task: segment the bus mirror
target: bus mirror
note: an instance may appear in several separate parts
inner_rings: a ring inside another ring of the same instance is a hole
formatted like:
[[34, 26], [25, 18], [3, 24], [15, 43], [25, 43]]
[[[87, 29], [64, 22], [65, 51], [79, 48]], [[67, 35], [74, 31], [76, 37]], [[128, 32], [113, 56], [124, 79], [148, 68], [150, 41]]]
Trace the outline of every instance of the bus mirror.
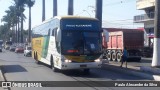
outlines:
[[56, 41], [59, 42], [61, 42], [61, 30], [59, 29], [57, 29]]
[[103, 36], [105, 37], [105, 41], [108, 42], [109, 42], [109, 32], [107, 30], [103, 30]]

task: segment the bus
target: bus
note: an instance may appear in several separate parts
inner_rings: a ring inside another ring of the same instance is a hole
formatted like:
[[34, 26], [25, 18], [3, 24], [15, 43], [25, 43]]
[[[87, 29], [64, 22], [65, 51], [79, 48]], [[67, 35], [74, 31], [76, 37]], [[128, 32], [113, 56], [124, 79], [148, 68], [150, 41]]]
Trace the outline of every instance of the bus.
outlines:
[[40, 62], [47, 64], [53, 69], [53, 71], [61, 70], [76, 69], [81, 69], [85, 72], [89, 72], [91, 67], [92, 68], [100, 68], [102, 63], [103, 62], [99, 59], [102, 53], [102, 31], [100, 28], [99, 20], [98, 20], [94, 18], [83, 17], [69, 16], [57, 16], [47, 21], [45, 21], [41, 24], [37, 26], [32, 29], [32, 56], [36, 61], [37, 63]]

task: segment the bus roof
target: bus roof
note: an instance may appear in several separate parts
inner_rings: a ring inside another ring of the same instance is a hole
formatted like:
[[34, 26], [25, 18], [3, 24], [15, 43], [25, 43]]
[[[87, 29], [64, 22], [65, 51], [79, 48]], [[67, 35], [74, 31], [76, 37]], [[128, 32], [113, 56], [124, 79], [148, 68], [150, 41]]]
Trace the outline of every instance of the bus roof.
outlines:
[[53, 18], [62, 19], [86, 19], [93, 20], [97, 20], [99, 19], [89, 17], [79, 16], [74, 16], [70, 15], [68, 16], [56, 16]]
[[56, 16], [47, 20], [43, 21], [41, 24], [33, 26], [35, 27], [32, 28], [34, 28], [48, 22], [56, 18], [60, 20], [63, 19], [84, 19], [88, 20], [86, 19], [91, 20], [97, 20], [98, 22], [98, 19], [89, 17], [81, 16], [75, 16], [69, 15], [67, 16]]

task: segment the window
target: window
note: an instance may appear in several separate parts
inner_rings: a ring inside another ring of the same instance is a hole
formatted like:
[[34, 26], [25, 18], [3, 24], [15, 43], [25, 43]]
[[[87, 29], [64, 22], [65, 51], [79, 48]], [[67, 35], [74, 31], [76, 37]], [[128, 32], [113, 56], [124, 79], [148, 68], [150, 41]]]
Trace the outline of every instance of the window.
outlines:
[[54, 36], [54, 28], [52, 31], [52, 36]]
[[50, 36], [50, 32], [51, 30], [49, 28], [48, 32], [48, 36]]

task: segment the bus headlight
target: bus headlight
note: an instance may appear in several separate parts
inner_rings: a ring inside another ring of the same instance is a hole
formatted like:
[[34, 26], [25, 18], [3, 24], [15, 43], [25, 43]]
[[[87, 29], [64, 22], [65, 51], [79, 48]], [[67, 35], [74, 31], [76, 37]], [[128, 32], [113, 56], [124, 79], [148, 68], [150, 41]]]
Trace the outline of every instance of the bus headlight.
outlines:
[[70, 60], [65, 60], [66, 64], [67, 63], [73, 62]]
[[100, 59], [95, 59], [97, 60], [93, 60], [96, 62], [100, 62]]

